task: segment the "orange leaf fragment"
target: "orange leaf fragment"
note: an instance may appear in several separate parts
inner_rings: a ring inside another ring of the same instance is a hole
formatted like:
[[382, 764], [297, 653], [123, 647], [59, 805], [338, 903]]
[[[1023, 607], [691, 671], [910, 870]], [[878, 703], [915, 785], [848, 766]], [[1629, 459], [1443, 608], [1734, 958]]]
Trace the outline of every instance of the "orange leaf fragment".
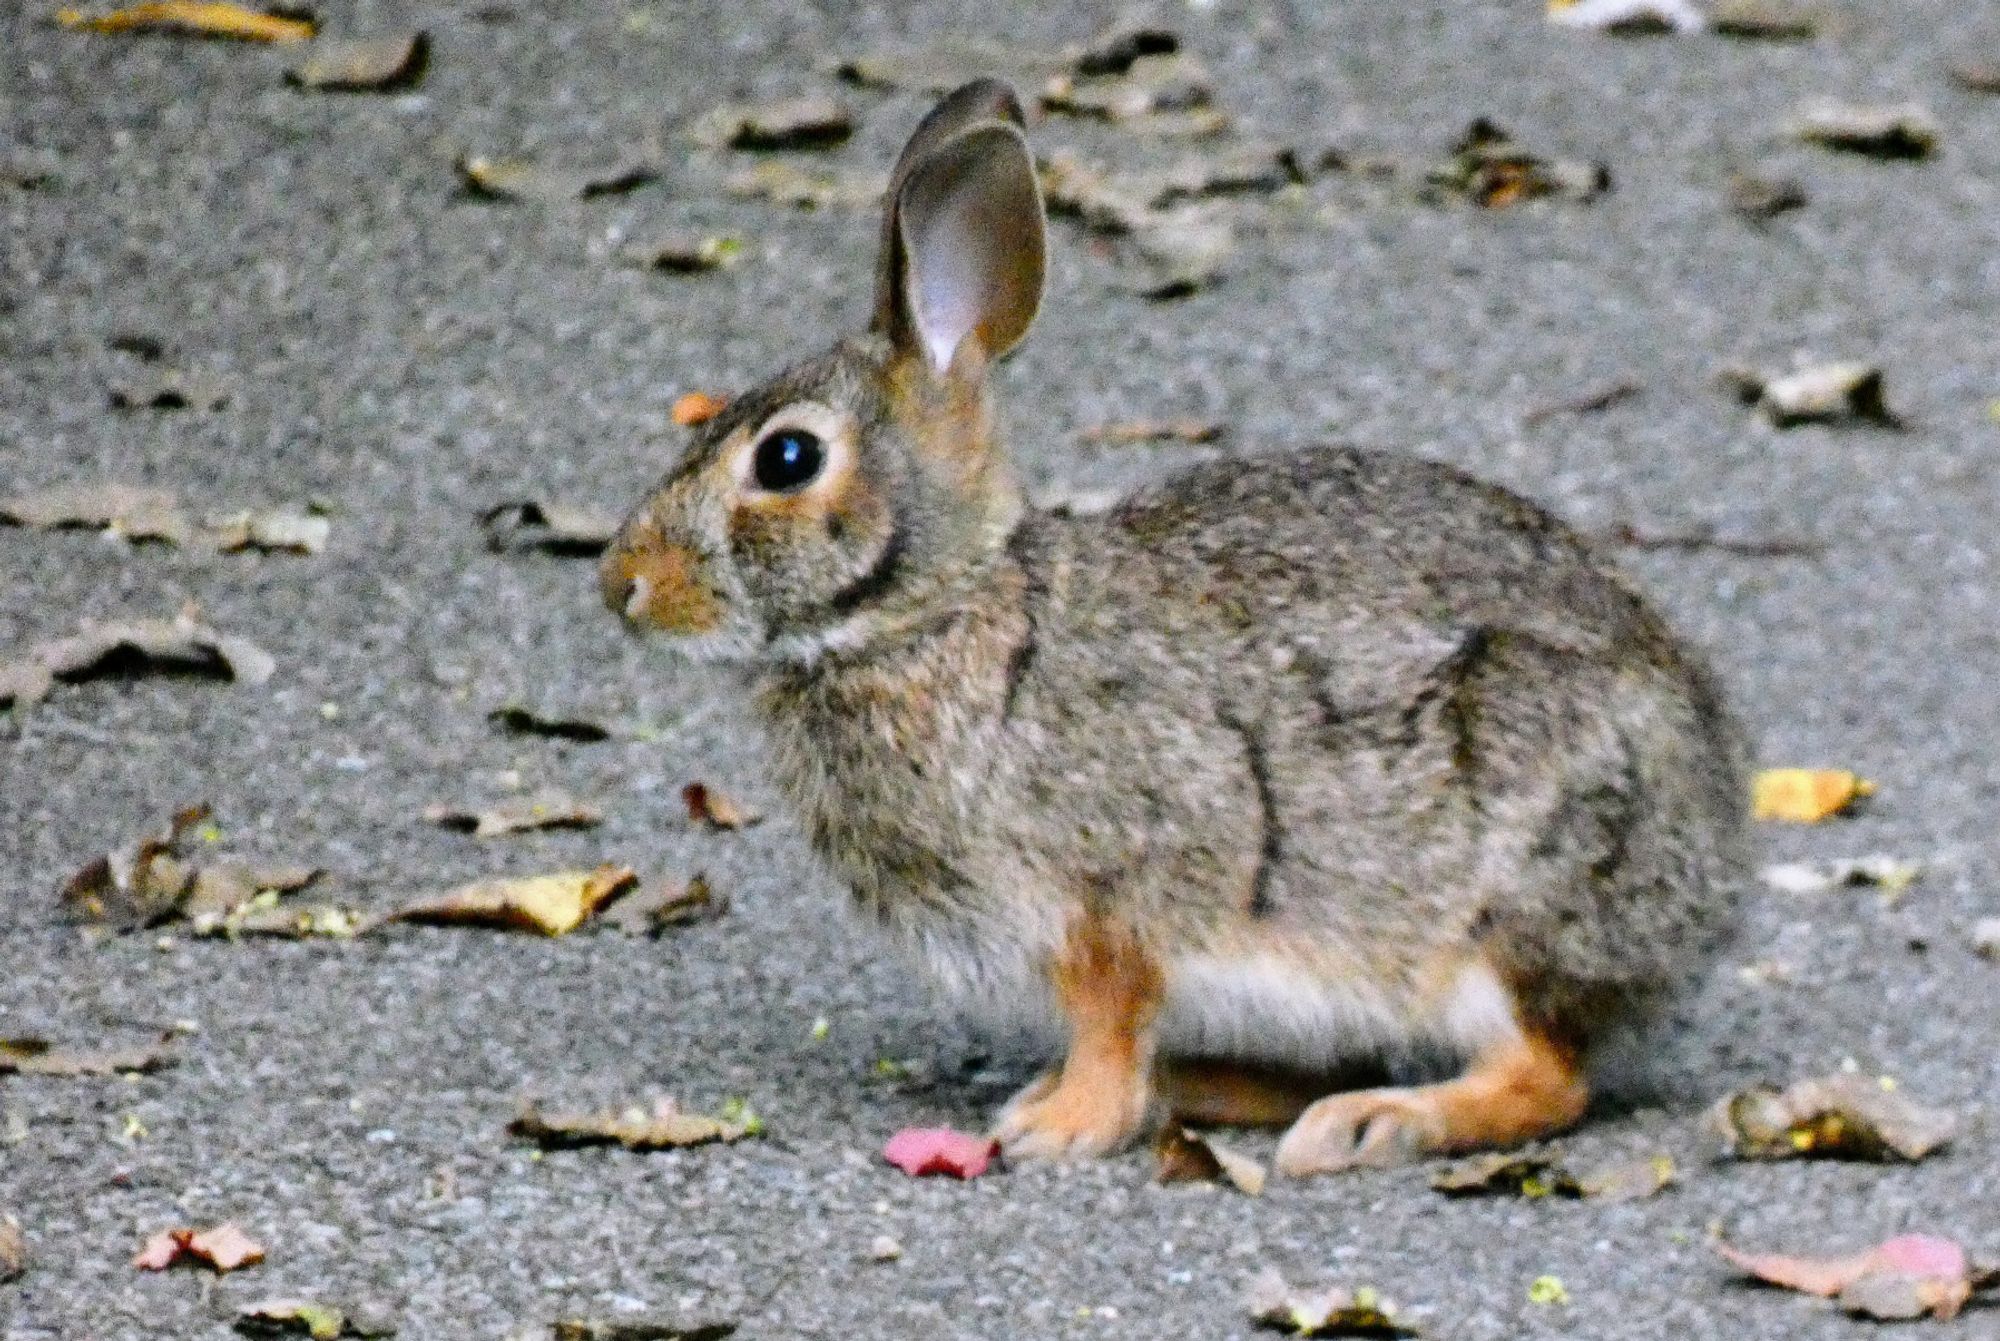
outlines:
[[105, 33], [146, 32], [150, 31], [255, 42], [280, 43], [309, 40], [317, 33], [315, 21], [287, 14], [259, 11], [216, 0], [154, 0], [96, 16], [71, 9], [59, 10], [55, 20], [65, 28]]
[[226, 1223], [206, 1230], [176, 1228], [162, 1231], [149, 1239], [133, 1261], [134, 1267], [160, 1272], [178, 1264], [206, 1264], [219, 1273], [226, 1273], [264, 1260], [265, 1249], [234, 1224]]
[[1848, 810], [1856, 801], [1875, 794], [1876, 784], [1845, 769], [1775, 768], [1759, 771], [1753, 780], [1753, 816], [1759, 820], [1778, 820], [1802, 823], [1817, 823]]
[[671, 411], [672, 422], [681, 427], [697, 426], [712, 419], [724, 409], [728, 403], [726, 399], [701, 391], [691, 391], [676, 399]]

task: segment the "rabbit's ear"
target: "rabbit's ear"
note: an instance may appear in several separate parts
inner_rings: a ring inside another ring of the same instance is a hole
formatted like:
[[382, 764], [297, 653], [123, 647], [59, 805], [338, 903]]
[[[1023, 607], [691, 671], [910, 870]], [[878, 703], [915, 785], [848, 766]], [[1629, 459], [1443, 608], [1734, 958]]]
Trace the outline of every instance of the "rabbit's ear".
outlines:
[[922, 119], [901, 152], [889, 179], [880, 245], [871, 329], [884, 333], [893, 331], [900, 319], [900, 283], [903, 261], [897, 223], [900, 193], [913, 168], [932, 151], [954, 135], [978, 125], [1001, 122], [1024, 126], [1023, 110], [1013, 89], [1001, 80], [984, 78], [968, 82], [947, 95]]

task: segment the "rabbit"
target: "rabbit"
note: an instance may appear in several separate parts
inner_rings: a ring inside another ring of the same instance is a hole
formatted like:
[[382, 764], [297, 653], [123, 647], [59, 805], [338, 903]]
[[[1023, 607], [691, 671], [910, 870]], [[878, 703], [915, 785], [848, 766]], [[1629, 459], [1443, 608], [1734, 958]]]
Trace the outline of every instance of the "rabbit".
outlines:
[[[1335, 447], [1201, 464], [1094, 516], [1028, 506], [1002, 443], [991, 372], [1028, 332], [1045, 290], [1045, 215], [1019, 103], [1005, 83], [980, 79], [947, 96], [916, 128], [889, 181], [870, 327], [730, 402], [624, 524], [600, 567], [604, 601], [624, 621], [690, 661], [729, 666], [763, 726], [776, 785], [858, 907], [976, 1010], [1012, 1008], [1066, 1030], [1065, 1058], [1003, 1107], [991, 1132], [1011, 1158], [1081, 1157], [1118, 1150], [1164, 1108], [1187, 1120], [1283, 1124], [1277, 1167], [1296, 1176], [1525, 1142], [1576, 1124], [1590, 1100], [1591, 1047], [1689, 982], [1730, 932], [1748, 863], [1745, 746], [1711, 672], [1580, 536], [1522, 498], [1437, 463]], [[1358, 1057], [1432, 1069], [1428, 1080], [1338, 1092], [1330, 1078]]]

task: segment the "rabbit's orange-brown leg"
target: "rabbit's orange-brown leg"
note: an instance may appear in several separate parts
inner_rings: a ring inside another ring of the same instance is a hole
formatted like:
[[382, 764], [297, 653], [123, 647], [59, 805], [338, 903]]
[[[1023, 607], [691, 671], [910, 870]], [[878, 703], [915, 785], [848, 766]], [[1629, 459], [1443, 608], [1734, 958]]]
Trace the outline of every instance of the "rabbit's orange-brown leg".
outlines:
[[1374, 1089], [1330, 1096], [1311, 1106], [1282, 1138], [1276, 1154], [1280, 1171], [1295, 1176], [1404, 1162], [1427, 1155], [1515, 1145], [1568, 1128], [1582, 1117], [1588, 1102], [1588, 1088], [1575, 1050], [1544, 1034], [1528, 1031], [1479, 1053], [1464, 1073], [1453, 1080], [1419, 1087]]
[[1155, 1024], [1164, 988], [1158, 965], [1125, 926], [1088, 912], [1076, 919], [1050, 969], [1056, 998], [1070, 1026], [1069, 1049], [1061, 1068], [1026, 1087], [1000, 1114], [993, 1132], [1010, 1156], [1029, 1158], [1060, 1158], [1100, 1154], [1121, 1146], [1139, 1132], [1150, 1096]]

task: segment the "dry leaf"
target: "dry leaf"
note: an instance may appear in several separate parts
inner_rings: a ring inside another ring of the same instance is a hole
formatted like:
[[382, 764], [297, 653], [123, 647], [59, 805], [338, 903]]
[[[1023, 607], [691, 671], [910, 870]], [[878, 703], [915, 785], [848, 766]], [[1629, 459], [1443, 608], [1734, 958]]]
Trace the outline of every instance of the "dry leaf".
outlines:
[[1671, 1186], [1678, 1180], [1678, 1171], [1671, 1157], [1661, 1154], [1647, 1158], [1618, 1161], [1597, 1170], [1581, 1179], [1583, 1195], [1589, 1199], [1611, 1202], [1638, 1200], [1653, 1196]]
[[726, 794], [705, 784], [697, 782], [687, 784], [682, 790], [682, 797], [691, 823], [704, 824], [718, 830], [733, 830], [751, 826], [761, 821], [762, 814], [740, 804]]
[[503, 503], [487, 510], [479, 519], [489, 548], [496, 553], [538, 551], [568, 557], [583, 557], [601, 554], [619, 530], [620, 519], [614, 514], [579, 505], [529, 499]]
[[1702, 32], [1707, 26], [1706, 16], [1688, 0], [1549, 0], [1547, 8], [1549, 20], [1559, 26], [1585, 29], [1619, 35], [1646, 35]]
[[578, 743], [594, 743], [609, 739], [610, 731], [598, 723], [580, 717], [558, 716], [517, 704], [506, 704], [488, 713], [488, 720], [511, 734], [550, 737]]
[[1677, 550], [1686, 551], [1709, 550], [1750, 557], [1816, 557], [1824, 553], [1825, 546], [1815, 541], [1791, 538], [1738, 538], [1719, 535], [1712, 526], [1701, 526], [1679, 532], [1659, 532], [1642, 530], [1627, 521], [1612, 526], [1602, 537], [1607, 544], [1645, 550]]
[[190, 888], [175, 911], [204, 935], [264, 895], [278, 896], [297, 892], [316, 882], [323, 873], [318, 867], [259, 865], [233, 858], [202, 865], [195, 873]]
[[1159, 1132], [1154, 1148], [1157, 1164], [1155, 1178], [1161, 1184], [1227, 1182], [1243, 1193], [1253, 1197], [1261, 1195], [1266, 1183], [1266, 1171], [1258, 1162], [1210, 1141], [1188, 1128], [1170, 1121]]
[[301, 1299], [273, 1298], [246, 1304], [238, 1310], [233, 1325], [240, 1334], [263, 1337], [306, 1336], [318, 1341], [336, 1341], [340, 1338], [375, 1338], [395, 1335], [397, 1328], [375, 1310], [362, 1307], [336, 1307]]
[[1535, 1199], [1547, 1197], [1581, 1198], [1584, 1194], [1583, 1182], [1551, 1158], [1496, 1151], [1451, 1164], [1433, 1174], [1429, 1183], [1434, 1190], [1456, 1197], [1511, 1195]]
[[837, 76], [850, 83], [869, 88], [902, 89], [918, 93], [943, 94], [979, 77], [1001, 76], [1018, 87], [1033, 86], [1072, 64], [1063, 55], [1014, 49], [990, 42], [950, 40], [933, 46], [901, 46], [843, 59], [837, 67]]
[[1752, 810], [1754, 819], [1815, 823], [1843, 813], [1860, 800], [1876, 793], [1876, 784], [1847, 770], [1792, 768], [1761, 769], [1753, 778]]
[[1419, 1334], [1414, 1326], [1398, 1318], [1397, 1306], [1367, 1287], [1352, 1290], [1336, 1287], [1307, 1292], [1295, 1291], [1275, 1268], [1267, 1267], [1256, 1276], [1249, 1286], [1246, 1305], [1255, 1324], [1265, 1329], [1289, 1332], [1299, 1337], [1411, 1337]]
[[539, 876], [500, 878], [473, 882], [390, 913], [383, 922], [405, 921], [423, 924], [481, 926], [559, 936], [575, 929], [605, 904], [637, 882], [637, 875], [629, 869], [606, 863], [591, 871], [575, 870]]
[[1734, 1266], [1761, 1281], [1800, 1292], [1837, 1299], [1847, 1312], [1880, 1320], [1906, 1320], [1932, 1315], [1944, 1320], [1955, 1316], [1974, 1293], [1973, 1269], [1963, 1248], [1951, 1239], [1920, 1233], [1899, 1235], [1865, 1252], [1831, 1257], [1818, 1257], [1744, 1252], [1718, 1240], [1716, 1250]]
[[150, 835], [88, 863], [63, 883], [58, 896], [67, 913], [78, 919], [125, 931], [150, 926], [175, 915], [192, 886], [196, 873], [179, 851], [185, 834], [210, 818], [211, 808], [201, 803], [175, 812], [165, 833]]
[[264, 553], [284, 552], [310, 556], [323, 551], [330, 537], [331, 521], [315, 511], [278, 507], [208, 518], [204, 527], [206, 537], [221, 551], [227, 553], [254, 550]]
[[1862, 422], [1890, 428], [1904, 428], [1903, 420], [1886, 406], [1883, 372], [1877, 367], [1857, 361], [1807, 366], [1786, 374], [1768, 375], [1753, 369], [1738, 367], [1724, 369], [1718, 380], [1744, 404], [1755, 405], [1780, 429], [1815, 423]]
[[713, 892], [705, 876], [698, 875], [683, 885], [672, 881], [660, 881], [633, 891], [612, 904], [599, 919], [627, 934], [658, 936], [670, 928], [712, 921], [725, 915], [730, 907], [727, 896]]
[[1858, 1075], [1840, 1074], [1796, 1083], [1782, 1091], [1770, 1086], [1756, 1086], [1725, 1097], [1710, 1112], [1710, 1122], [1726, 1141], [1729, 1154], [1744, 1159], [1825, 1158], [1872, 1161], [1921, 1160], [1951, 1140], [1957, 1124], [1951, 1114], [1916, 1104], [1891, 1086]]
[[1979, 920], [1974, 926], [1971, 939], [1974, 952], [1984, 958], [1991, 960], [2000, 960], [2000, 917], [1987, 917]]
[[1990, 61], [1959, 63], [1949, 70], [1950, 77], [1961, 87], [1973, 92], [1985, 94], [2000, 94], [2000, 60]]
[[586, 1113], [545, 1112], [531, 1103], [509, 1124], [508, 1133], [534, 1141], [546, 1149], [615, 1144], [634, 1150], [674, 1149], [717, 1142], [730, 1143], [761, 1133], [761, 1123], [753, 1115], [733, 1118], [683, 1112], [671, 1098], [657, 1100], [648, 1108], [634, 1105], [621, 1110]]
[[1838, 888], [1871, 887], [1880, 889], [1886, 898], [1894, 899], [1922, 874], [1922, 865], [1880, 854], [1855, 858], [1815, 862], [1778, 863], [1766, 867], [1759, 873], [1763, 882], [1780, 893], [1803, 896], [1824, 893]]
[[1920, 104], [1858, 105], [1823, 102], [1806, 107], [1789, 127], [1794, 136], [1823, 147], [1888, 159], [1923, 159], [1936, 150], [1942, 132], [1934, 116]]
[[95, 16], [71, 9], [58, 10], [56, 20], [62, 27], [105, 33], [151, 32], [267, 43], [283, 43], [312, 39], [317, 28], [313, 20], [285, 10], [253, 10], [239, 5], [208, 0], [154, 0]]
[[57, 679], [71, 682], [110, 674], [187, 673], [261, 684], [271, 676], [276, 666], [270, 655], [246, 639], [222, 633], [198, 621], [190, 612], [171, 619], [138, 619], [85, 625], [78, 634], [44, 642], [16, 661], [0, 663], [0, 706], [29, 707], [46, 697]]
[[671, 235], [628, 244], [620, 253], [631, 263], [644, 269], [679, 275], [697, 274], [730, 268], [738, 262], [744, 251], [744, 244], [737, 238], [711, 235], [707, 236]]
[[1504, 129], [1484, 117], [1470, 124], [1448, 161], [1427, 173], [1427, 180], [1485, 208], [1501, 208], [1544, 197], [1560, 197], [1585, 203], [1611, 190], [1611, 173], [1604, 163], [1540, 158], [1524, 149]]
[[438, 804], [427, 807], [424, 814], [426, 821], [480, 837], [491, 837], [549, 828], [590, 828], [602, 823], [603, 813], [595, 807], [583, 803], [558, 790], [545, 789], [531, 795], [510, 797], [484, 807]]
[[64, 1078], [94, 1077], [150, 1073], [178, 1064], [170, 1048], [171, 1035], [163, 1035], [153, 1043], [106, 1048], [84, 1049], [59, 1047], [39, 1038], [0, 1038], [0, 1075], [9, 1073]]
[[884, 173], [846, 169], [809, 169], [784, 160], [767, 160], [731, 176], [724, 185], [727, 193], [741, 198], [760, 199], [795, 208], [870, 207], [880, 200], [888, 182]]
[[726, 104], [699, 118], [689, 131], [692, 139], [708, 147], [766, 151], [823, 149], [837, 146], [849, 140], [855, 127], [852, 114], [839, 99], [821, 93], [770, 101]]
[[722, 1320], [649, 1318], [641, 1316], [612, 1319], [579, 1318], [556, 1321], [551, 1328], [552, 1341], [722, 1341], [737, 1330], [736, 1322]]
[[700, 391], [690, 391], [677, 398], [670, 412], [671, 421], [679, 427], [694, 427], [712, 420], [728, 406], [727, 398]]
[[221, 1275], [264, 1260], [265, 1250], [234, 1224], [224, 1224], [207, 1230], [177, 1228], [163, 1231], [149, 1239], [132, 1264], [144, 1270], [161, 1271], [178, 1264], [206, 1264]]
[[593, 168], [550, 167], [523, 159], [495, 159], [472, 154], [459, 159], [454, 165], [467, 194], [480, 199], [551, 203], [625, 193], [658, 179], [658, 171], [649, 164], [620, 161]]
[[192, 524], [173, 491], [144, 486], [109, 482], [59, 487], [0, 500], [0, 522], [45, 529], [86, 528], [101, 529], [134, 543], [152, 540], [175, 544], [184, 543], [192, 533]]
[[1751, 219], [1764, 220], [1804, 207], [1809, 201], [1803, 183], [1791, 178], [1766, 178], [1740, 172], [1731, 177], [1728, 189], [1729, 206], [1739, 214]]
[[1173, 55], [1182, 49], [1180, 36], [1170, 29], [1147, 23], [1119, 23], [1096, 35], [1068, 58], [1072, 67], [1079, 74], [1095, 76], [1127, 74], [1141, 58]]
[[232, 393], [230, 386], [220, 379], [203, 373], [177, 369], [149, 367], [115, 379], [107, 387], [110, 403], [115, 408], [127, 410], [145, 409], [174, 410], [191, 408], [212, 411], [228, 406]]
[[1227, 128], [1228, 118], [1215, 104], [1215, 84], [1206, 67], [1194, 55], [1176, 50], [1168, 53], [1135, 56], [1117, 73], [1098, 74], [1067, 72], [1053, 76], [1042, 86], [1041, 106], [1052, 112], [1107, 120], [1123, 128], [1170, 135], [1210, 135]]
[[28, 1262], [28, 1249], [25, 1237], [19, 1222], [10, 1214], [0, 1213], [0, 1285], [16, 1279], [25, 1273]]
[[890, 1164], [912, 1177], [941, 1175], [964, 1179], [977, 1178], [986, 1173], [999, 1150], [998, 1142], [989, 1137], [971, 1135], [946, 1128], [904, 1128], [895, 1133], [884, 1146], [881, 1156]]
[[1154, 420], [1139, 419], [1106, 423], [1083, 428], [1078, 435], [1082, 442], [1095, 445], [1132, 445], [1155, 442], [1176, 442], [1192, 444], [1214, 443], [1224, 435], [1227, 427], [1220, 421], [1192, 419]]
[[1811, 39], [1816, 34], [1817, 21], [1811, 12], [1764, 0], [1721, 0], [1709, 12], [1710, 29], [1720, 35], [1749, 40], [1782, 41]]
[[1164, 301], [1186, 297], [1219, 283], [1227, 274], [1227, 264], [1235, 249], [1235, 231], [1225, 219], [1203, 210], [1187, 209], [1161, 213], [1127, 240], [1127, 248], [1136, 260], [1138, 272], [1130, 287], [1147, 300]]
[[303, 61], [285, 72], [285, 81], [296, 87], [320, 91], [351, 92], [383, 92], [408, 90], [420, 84], [429, 66], [431, 43], [428, 33], [421, 31], [398, 36], [363, 39], [322, 40], [315, 42]]

